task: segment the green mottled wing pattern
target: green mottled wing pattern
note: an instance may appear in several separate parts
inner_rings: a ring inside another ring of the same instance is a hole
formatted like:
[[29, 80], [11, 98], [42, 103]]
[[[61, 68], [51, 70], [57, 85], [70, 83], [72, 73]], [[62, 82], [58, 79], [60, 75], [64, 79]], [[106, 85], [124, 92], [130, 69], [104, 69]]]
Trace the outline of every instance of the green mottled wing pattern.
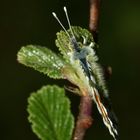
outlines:
[[[57, 33], [57, 38], [55, 42], [56, 42], [56, 45], [59, 49], [61, 53], [64, 57], [65, 59], [69, 59], [68, 57], [68, 53], [72, 51], [73, 47], [71, 46], [74, 44], [71, 44], [70, 39], [67, 35], [66, 32], [62, 31], [61, 31]], [[73, 26], [71, 27], [74, 33], [74, 35], [77, 41], [80, 43], [81, 43], [82, 37], [83, 36], [85, 36], [87, 39], [88, 43], [93, 42], [94, 42], [93, 38], [90, 32], [89, 31], [78, 26]], [[71, 31], [69, 30], [71, 29], [67, 30], [70, 35], [72, 35]], [[80, 45], [82, 44], [78, 44]]]

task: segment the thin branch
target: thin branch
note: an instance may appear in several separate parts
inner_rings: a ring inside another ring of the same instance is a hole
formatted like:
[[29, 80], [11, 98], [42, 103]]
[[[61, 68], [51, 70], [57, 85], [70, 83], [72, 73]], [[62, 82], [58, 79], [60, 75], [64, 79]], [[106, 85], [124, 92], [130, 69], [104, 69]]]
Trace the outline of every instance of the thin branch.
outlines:
[[73, 140], [83, 140], [86, 130], [92, 125], [92, 119], [91, 115], [92, 111], [92, 101], [90, 97], [88, 96], [83, 96], [85, 97], [81, 97], [81, 99], [79, 108], [79, 112], [78, 119], [76, 125], [74, 136]]
[[100, 0], [90, 0], [90, 12], [89, 25], [89, 29], [91, 33], [92, 33], [94, 38], [97, 44], [98, 30], [99, 17], [100, 11], [99, 13], [100, 9]]
[[[84, 137], [87, 129], [92, 125], [93, 120], [91, 116], [92, 112], [92, 101], [90, 97], [91, 96], [85, 96], [81, 97], [81, 99], [79, 109], [79, 113], [75, 128], [73, 140], [83, 140]], [[99, 17], [99, 10], [100, 0], [90, 0], [90, 11], [89, 28], [90, 32], [92, 33], [95, 41], [97, 42], [98, 25]]]

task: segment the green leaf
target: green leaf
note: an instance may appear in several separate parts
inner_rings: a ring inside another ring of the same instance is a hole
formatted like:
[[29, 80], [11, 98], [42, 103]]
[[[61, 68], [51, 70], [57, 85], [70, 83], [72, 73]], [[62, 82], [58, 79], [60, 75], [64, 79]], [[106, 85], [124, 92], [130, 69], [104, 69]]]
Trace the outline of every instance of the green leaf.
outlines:
[[42, 140], [71, 140], [73, 127], [74, 127], [74, 120], [73, 116], [70, 111], [70, 103], [69, 99], [65, 96], [64, 91], [65, 90], [57, 86], [45, 86], [43, 87], [35, 93], [32, 93], [28, 100], [29, 105], [28, 103], [29, 120], [32, 124], [32, 128], [34, 133]]
[[27, 45], [27, 46], [21, 48], [17, 55], [18, 57], [18, 61], [23, 64], [27, 66], [31, 67], [43, 73], [48, 75], [49, 77], [54, 78], [64, 78], [61, 69], [62, 71], [62, 69], [66, 63], [65, 63], [64, 59], [63, 59], [59, 56], [58, 56], [50, 50], [48, 48], [44, 47], [31, 45]]

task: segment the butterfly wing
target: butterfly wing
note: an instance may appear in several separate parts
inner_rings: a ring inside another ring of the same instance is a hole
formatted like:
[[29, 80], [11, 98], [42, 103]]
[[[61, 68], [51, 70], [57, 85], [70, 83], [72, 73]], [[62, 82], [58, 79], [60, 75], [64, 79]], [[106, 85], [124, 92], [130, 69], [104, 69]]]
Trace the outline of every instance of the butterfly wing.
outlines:
[[[105, 83], [101, 67], [100, 66], [95, 60], [94, 63], [95, 64], [90, 65], [92, 61], [88, 62], [86, 58], [82, 58], [84, 59], [79, 59], [81, 63], [81, 65], [85, 73], [89, 80], [89, 85], [90, 83], [91, 89], [92, 89], [90, 94], [92, 97], [97, 106], [98, 110], [102, 117], [103, 121], [105, 125], [109, 130], [110, 133], [114, 138], [116, 140], [118, 139], [118, 132], [117, 128], [118, 122], [114, 112], [112, 108], [111, 102], [109, 98], [108, 92], [106, 86], [105, 88]], [[103, 92], [102, 97], [103, 100], [102, 101], [99, 92], [99, 88], [101, 93], [102, 92]], [[94, 66], [94, 70], [92, 67]], [[93, 71], [91, 70], [93, 69]]]

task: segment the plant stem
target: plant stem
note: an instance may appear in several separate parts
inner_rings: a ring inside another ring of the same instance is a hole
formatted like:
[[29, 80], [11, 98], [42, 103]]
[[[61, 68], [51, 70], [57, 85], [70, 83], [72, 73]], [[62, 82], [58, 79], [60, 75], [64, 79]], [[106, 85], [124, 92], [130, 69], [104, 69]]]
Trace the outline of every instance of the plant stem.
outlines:
[[[73, 140], [83, 140], [85, 134], [87, 129], [92, 125], [93, 119], [91, 116], [92, 114], [92, 101], [90, 97], [91, 96], [85, 96], [81, 97], [81, 99], [79, 109], [79, 113], [75, 128]], [[99, 16], [99, 12], [100, 0], [90, 0], [90, 11], [89, 28], [90, 32], [92, 33], [95, 41], [97, 43], [98, 26]]]
[[89, 29], [90, 31], [93, 35], [95, 41], [97, 44], [98, 38], [97, 40], [98, 36], [98, 29], [99, 17], [100, 11], [99, 13], [100, 9], [100, 0], [90, 0], [90, 12], [89, 25]]
[[88, 96], [85, 96], [81, 97], [81, 99], [79, 108], [79, 112], [78, 119], [76, 123], [76, 126], [74, 134], [73, 140], [83, 140], [86, 130], [92, 125], [92, 119], [91, 115], [92, 111], [92, 101], [90, 97]]

